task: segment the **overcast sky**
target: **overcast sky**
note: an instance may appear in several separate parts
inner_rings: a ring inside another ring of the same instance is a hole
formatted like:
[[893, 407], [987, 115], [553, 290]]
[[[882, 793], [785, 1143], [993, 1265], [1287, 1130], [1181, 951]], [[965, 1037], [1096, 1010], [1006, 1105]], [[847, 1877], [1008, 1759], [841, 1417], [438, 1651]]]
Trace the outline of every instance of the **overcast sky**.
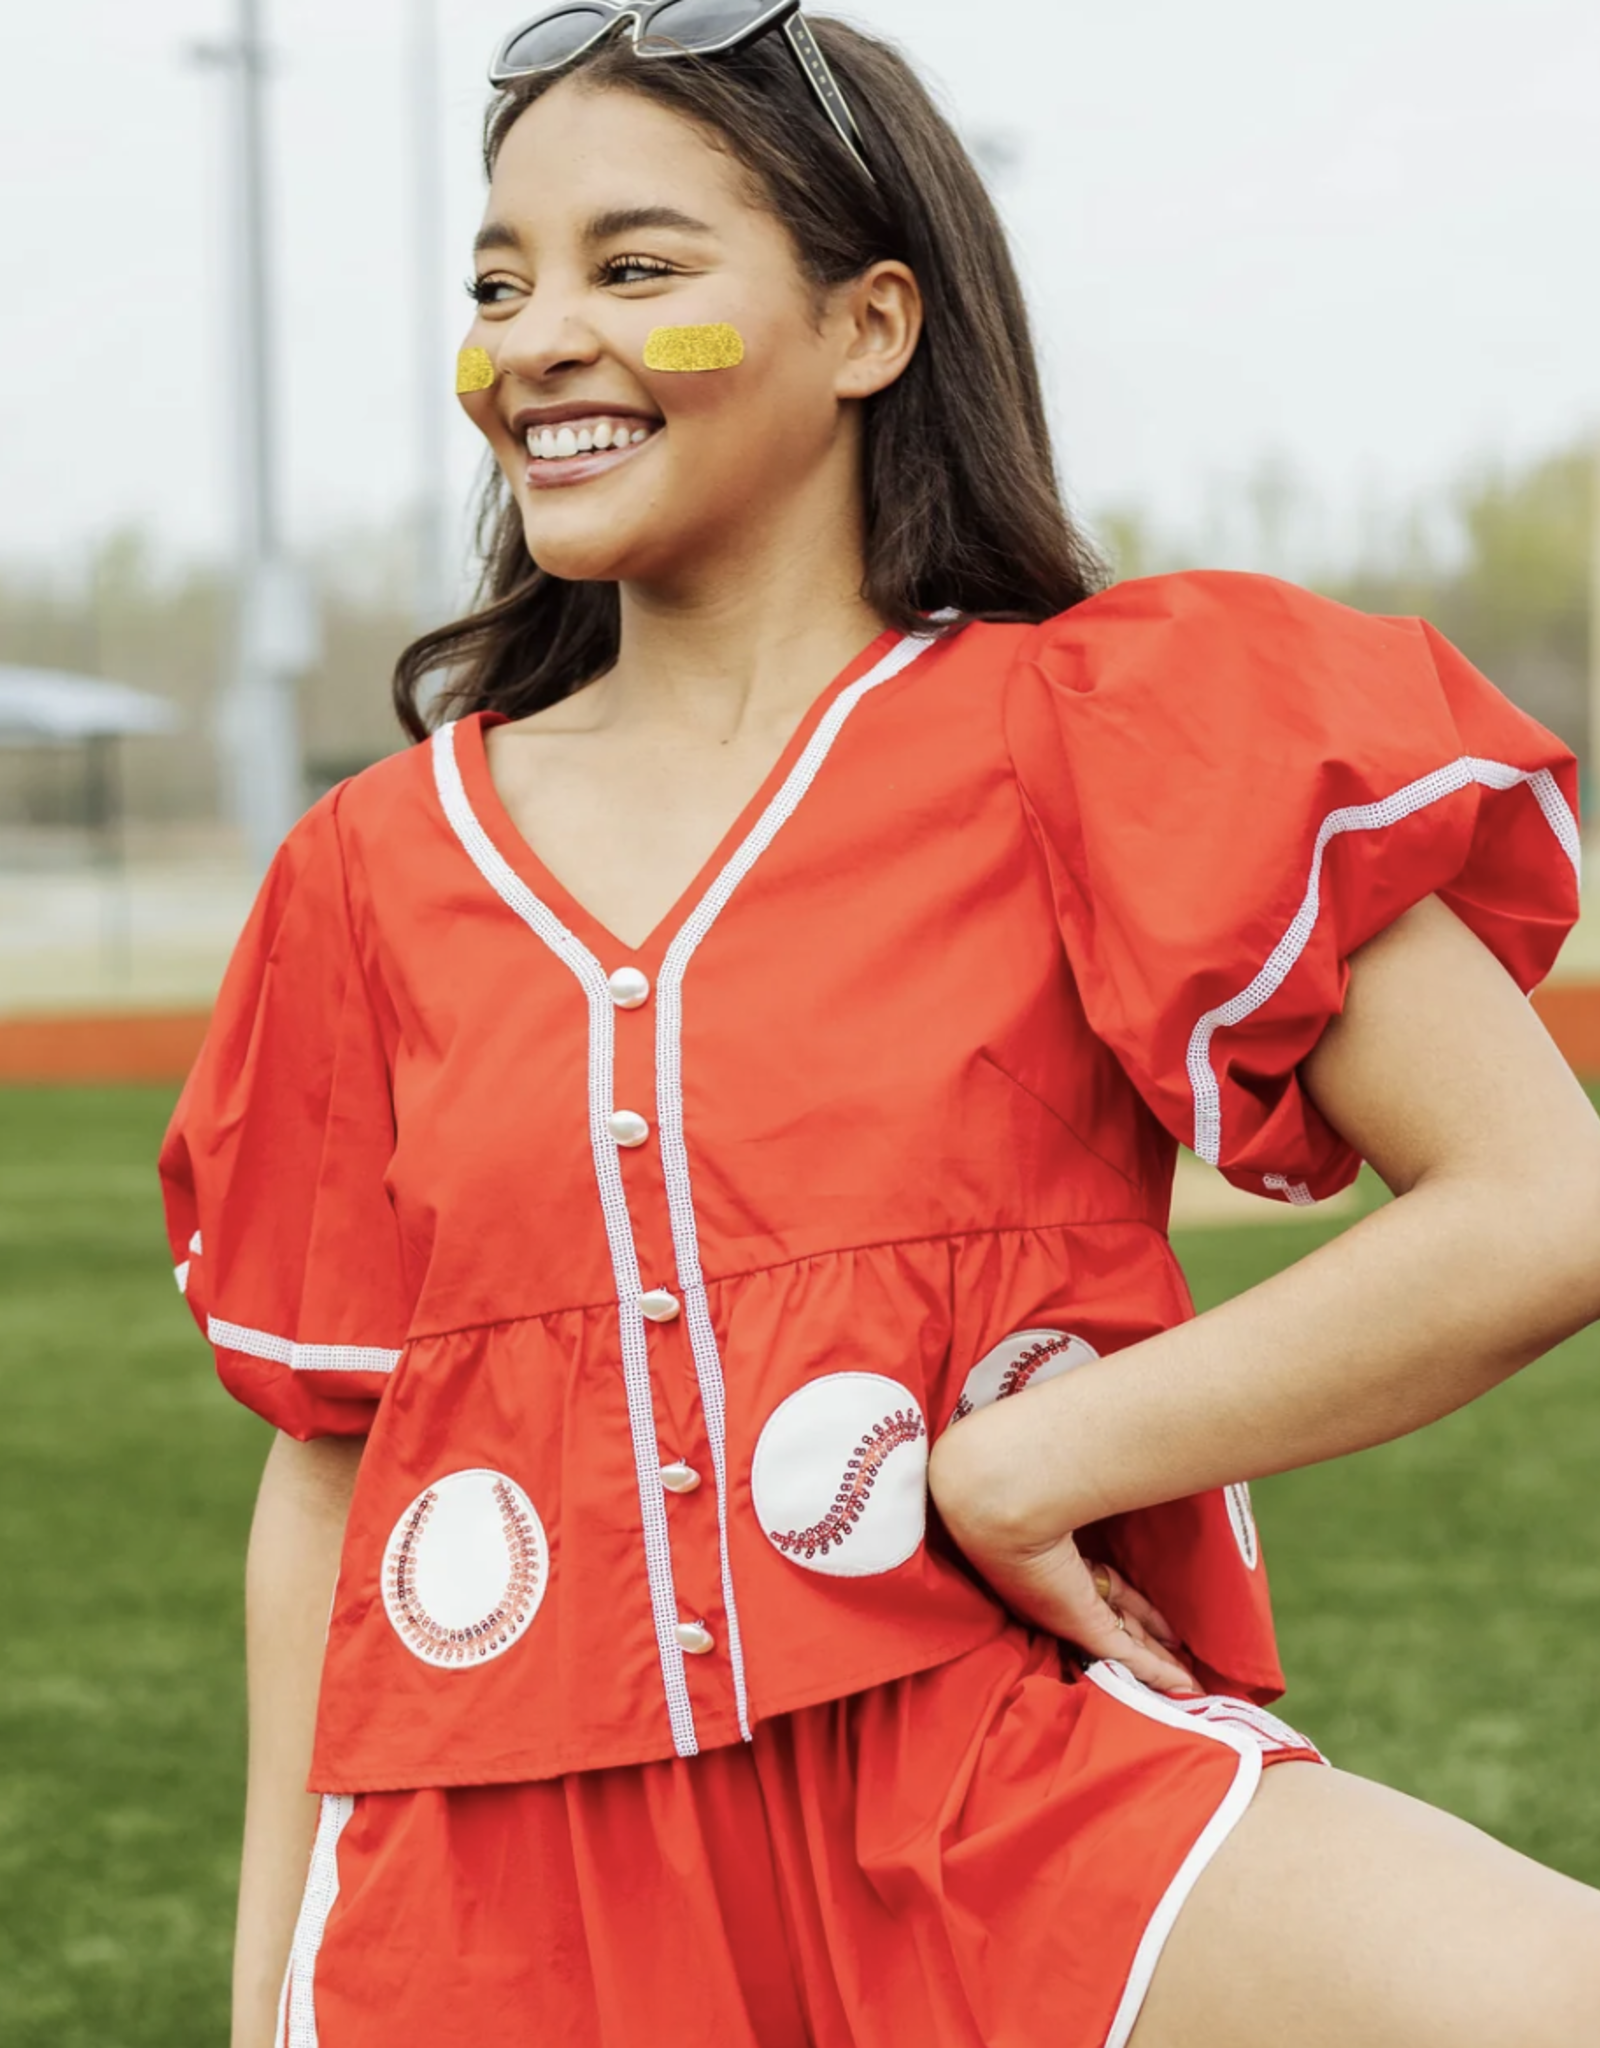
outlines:
[[[1430, 491], [1478, 457], [1534, 453], [1600, 421], [1600, 7], [1592, 0], [1347, 0], [1335, 10], [1263, 0], [1129, 0], [1112, 7], [1061, 0], [860, 0], [839, 11], [904, 43], [972, 138], [1007, 131], [1020, 154], [1000, 193], [1038, 321], [1064, 469], [1081, 504], [1138, 501], [1168, 525], [1194, 524], [1210, 495], [1271, 452], [1289, 459], [1348, 526], [1353, 506]], [[0, 554], [73, 564], [98, 534], [138, 522], [173, 550], [224, 549], [230, 532], [223, 90], [185, 54], [229, 27], [230, 0], [5, 0], [0, 55]], [[403, 0], [262, 0], [279, 61], [271, 112], [286, 520], [298, 549], [397, 515], [415, 493], [418, 346], [410, 245]], [[439, 260], [435, 386], [444, 398], [480, 192], [475, 144], [489, 46], [525, 6], [440, 0], [448, 247]], [[472, 435], [451, 423], [459, 495], [474, 474]]]

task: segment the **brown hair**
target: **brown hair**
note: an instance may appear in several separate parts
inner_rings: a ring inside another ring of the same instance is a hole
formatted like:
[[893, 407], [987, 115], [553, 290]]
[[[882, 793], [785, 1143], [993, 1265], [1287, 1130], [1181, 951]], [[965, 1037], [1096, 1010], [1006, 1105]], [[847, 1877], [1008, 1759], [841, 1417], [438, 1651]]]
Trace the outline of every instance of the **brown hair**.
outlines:
[[[925, 613], [951, 607], [950, 632], [971, 617], [1036, 622], [1078, 603], [1106, 580], [1097, 556], [1069, 517], [1057, 487], [1024, 300], [997, 213], [965, 149], [899, 51], [836, 20], [808, 18], [861, 126], [875, 182], [867, 181], [822, 114], [781, 36], [769, 35], [734, 53], [705, 59], [638, 60], [626, 38], [611, 37], [581, 67], [588, 86], [636, 92], [694, 122], [749, 172], [753, 197], [788, 228], [802, 271], [820, 295], [884, 258], [905, 261], [920, 281], [925, 326], [913, 359], [896, 382], [863, 402], [864, 600], [891, 626], [927, 630]], [[478, 526], [483, 565], [476, 611], [416, 639], [396, 664], [393, 697], [402, 726], [416, 740], [443, 719], [487, 708], [518, 718], [563, 699], [613, 666], [619, 645], [619, 601], [614, 583], [563, 581], [530, 561], [517, 508], [496, 469], [486, 485]], [[484, 151], [489, 172], [515, 119], [557, 79], [544, 75], [501, 93], [487, 111]], [[442, 669], [443, 687], [427, 702], [425, 679]]]

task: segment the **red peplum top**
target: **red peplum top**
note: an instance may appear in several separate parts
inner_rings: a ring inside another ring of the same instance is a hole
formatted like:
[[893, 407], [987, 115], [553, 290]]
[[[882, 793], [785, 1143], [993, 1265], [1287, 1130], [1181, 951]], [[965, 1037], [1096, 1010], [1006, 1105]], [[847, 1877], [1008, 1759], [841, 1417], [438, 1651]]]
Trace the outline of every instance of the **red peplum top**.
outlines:
[[[1430, 892], [1460, 915], [1526, 989], [1548, 970], [1577, 907], [1573, 760], [1423, 623], [1366, 617], [1261, 577], [1193, 573], [1120, 585], [1039, 626], [975, 623], [938, 640], [883, 633], [823, 693], [702, 872], [643, 946], [621, 945], [539, 864], [496, 799], [477, 715], [334, 789], [290, 834], [261, 892], [162, 1153], [178, 1279], [235, 1395], [291, 1435], [367, 1435], [331, 1621], [311, 1784], [327, 1793], [530, 1779], [732, 1744], [762, 1719], [939, 1664], [999, 1631], [1004, 1617], [928, 1512], [927, 1445], [971, 1407], [1130, 1344], [1192, 1313], [1165, 1231], [1179, 1142], [1255, 1192], [1307, 1203], [1347, 1184], [1359, 1162], [1302, 1091], [1296, 1070], [1342, 1002], [1349, 953]], [[1282, 1687], [1259, 1543], [1243, 1485], [1119, 1517], [1093, 1543], [1169, 1614], [1211, 1684], [1264, 1701]]]

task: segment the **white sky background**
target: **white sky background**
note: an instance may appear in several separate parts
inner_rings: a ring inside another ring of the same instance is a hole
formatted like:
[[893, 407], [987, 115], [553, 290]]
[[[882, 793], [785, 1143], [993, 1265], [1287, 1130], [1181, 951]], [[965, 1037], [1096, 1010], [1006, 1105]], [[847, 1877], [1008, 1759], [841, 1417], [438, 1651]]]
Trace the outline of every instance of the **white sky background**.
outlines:
[[[858, 0], [837, 10], [904, 43], [971, 136], [1008, 130], [1022, 155], [1000, 192], [1034, 307], [1063, 466], [1079, 504], [1140, 503], [1161, 525], [1193, 531], [1228, 486], [1270, 454], [1289, 462], [1329, 510], [1330, 545], [1350, 546], [1362, 506], [1424, 495], [1479, 458], [1529, 455], [1600, 421], [1600, 9], [1593, 0], [1347, 0], [1336, 10], [1264, 0], [1125, 0], [1115, 8], [1057, 0]], [[171, 552], [222, 551], [231, 536], [223, 84], [185, 61], [188, 46], [229, 30], [229, 0], [6, 0], [0, 49], [0, 554], [73, 570], [99, 535], [135, 523]], [[419, 354], [409, 216], [405, 0], [264, 0], [279, 64], [271, 111], [285, 527], [296, 550], [395, 521], [415, 496]], [[447, 221], [431, 376], [445, 406], [480, 191], [476, 151], [486, 54], [519, 0], [442, 0]], [[458, 498], [476, 469], [472, 434], [451, 423]]]

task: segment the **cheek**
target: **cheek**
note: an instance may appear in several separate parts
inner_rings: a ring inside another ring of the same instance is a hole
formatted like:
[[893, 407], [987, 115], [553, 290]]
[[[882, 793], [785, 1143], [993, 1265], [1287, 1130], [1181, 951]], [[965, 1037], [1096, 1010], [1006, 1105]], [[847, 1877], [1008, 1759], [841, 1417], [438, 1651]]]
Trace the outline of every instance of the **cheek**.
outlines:
[[811, 352], [789, 324], [744, 304], [725, 308], [725, 316], [700, 323], [658, 327], [641, 343], [636, 359], [641, 384], [666, 421], [714, 426], [739, 420], [768, 423], [763, 432], [811, 407], [813, 381]]
[[457, 396], [461, 411], [488, 443], [499, 459], [504, 460], [505, 431], [495, 406], [492, 389], [484, 388], [471, 391], [458, 391]]

